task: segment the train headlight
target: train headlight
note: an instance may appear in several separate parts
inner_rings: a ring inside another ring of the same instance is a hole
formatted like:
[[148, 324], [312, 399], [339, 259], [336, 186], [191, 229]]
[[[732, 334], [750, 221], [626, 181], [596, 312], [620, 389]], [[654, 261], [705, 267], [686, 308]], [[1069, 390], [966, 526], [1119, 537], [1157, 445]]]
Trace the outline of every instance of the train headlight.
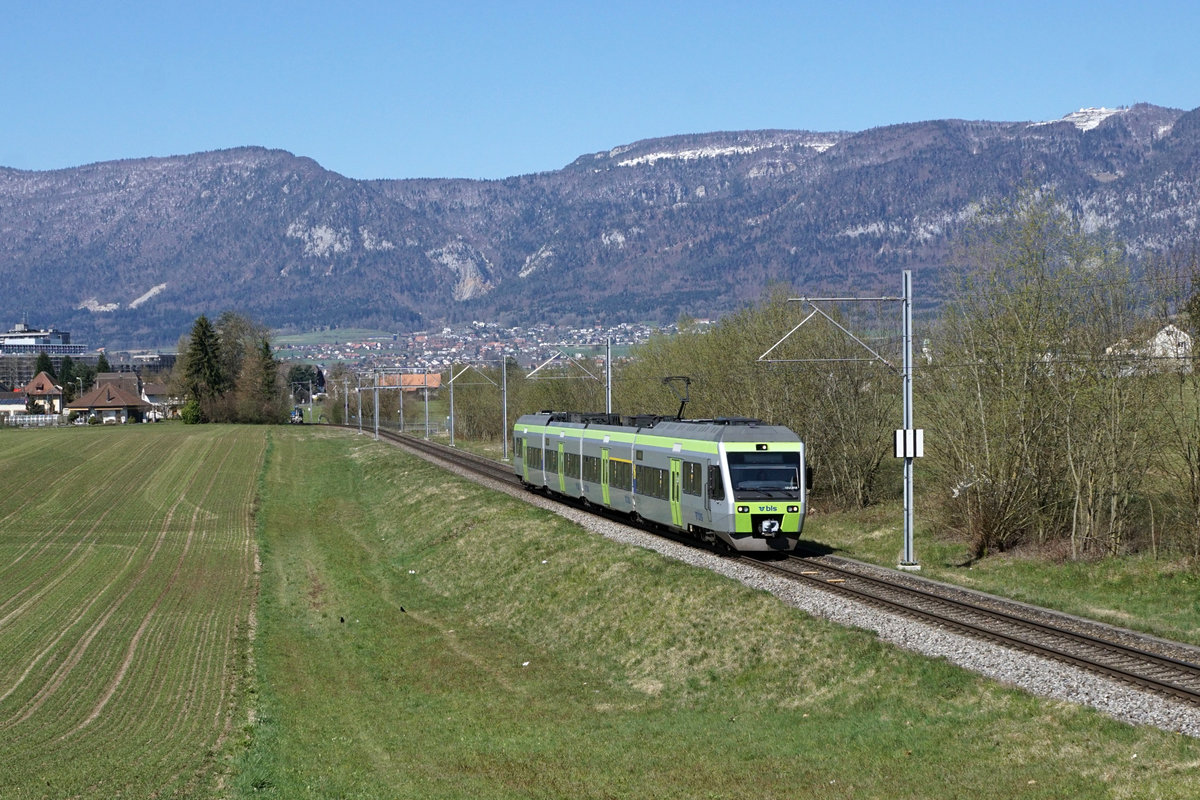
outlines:
[[787, 513], [799, 513], [799, 506], [793, 505], [787, 507]]
[[750, 509], [749, 506], [739, 505], [736, 509], [737, 513], [749, 513]]

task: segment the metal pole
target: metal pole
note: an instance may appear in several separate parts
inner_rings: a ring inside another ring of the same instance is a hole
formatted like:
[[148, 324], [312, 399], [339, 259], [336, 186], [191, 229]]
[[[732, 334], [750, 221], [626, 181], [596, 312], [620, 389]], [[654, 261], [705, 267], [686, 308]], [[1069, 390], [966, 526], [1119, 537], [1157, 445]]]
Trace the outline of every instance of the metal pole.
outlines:
[[[920, 571], [920, 565], [916, 562], [913, 548], [914, 508], [914, 459], [923, 456], [923, 431], [913, 428], [913, 376], [914, 364], [912, 352], [912, 275], [910, 270], [903, 270], [903, 292], [901, 297], [856, 298], [852, 297], [788, 298], [810, 304], [812, 311], [757, 359], [763, 363], [810, 363], [875, 361], [884, 364], [896, 372], [896, 366], [818, 306], [817, 302], [902, 302], [903, 326], [903, 363], [899, 372], [902, 378], [903, 428], [896, 430], [895, 457], [904, 459], [904, 534], [903, 553], [899, 568], [903, 570]], [[872, 355], [870, 359], [848, 358], [769, 358], [772, 352], [803, 326], [818, 315]]]
[[344, 376], [344, 407], [343, 424], [348, 422], [348, 376]]
[[455, 417], [454, 394], [454, 380], [455, 378], [453, 362], [449, 371], [450, 377], [449, 412], [449, 424], [450, 446], [455, 448]]
[[356, 391], [357, 403], [357, 413], [358, 431], [361, 436], [362, 432], [361, 385], [361, 375], [356, 372], [356, 377], [357, 387]]
[[404, 390], [403, 374], [401, 374], [399, 378], [400, 382], [400, 388], [398, 393], [400, 433], [404, 433], [404, 418], [403, 399], [405, 388]]
[[375, 372], [374, 376], [374, 436], [375, 440], [379, 440], [379, 374]]
[[[903, 394], [903, 428], [907, 437], [914, 430], [913, 417], [913, 385], [912, 324], [912, 277], [911, 270], [904, 270], [903, 275], [903, 367], [902, 372]], [[906, 450], [904, 461], [904, 550], [901, 568], [919, 568], [915, 558], [913, 545], [914, 503], [914, 462], [916, 453], [912, 450]]]
[[612, 410], [612, 341], [611, 337], [607, 337], [606, 342], [606, 413], [611, 414]]
[[507, 357], [502, 355], [502, 426], [503, 448], [503, 460], [507, 461], [509, 457], [508, 446], [507, 413]]
[[423, 387], [424, 393], [424, 418], [425, 432], [424, 436], [425, 440], [429, 440], [430, 436], [429, 427], [429, 411], [428, 372], [425, 370], [423, 379], [424, 383]]

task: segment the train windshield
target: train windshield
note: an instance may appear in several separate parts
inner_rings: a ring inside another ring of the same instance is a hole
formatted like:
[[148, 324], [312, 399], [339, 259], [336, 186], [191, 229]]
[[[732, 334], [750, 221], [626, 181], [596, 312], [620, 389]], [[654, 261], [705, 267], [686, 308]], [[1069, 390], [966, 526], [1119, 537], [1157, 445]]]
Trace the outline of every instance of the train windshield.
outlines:
[[756, 451], [754, 452], [731, 452], [727, 454], [732, 487], [735, 493], [740, 494], [754, 492], [775, 496], [782, 492], [795, 492], [800, 490], [800, 453], [793, 451]]

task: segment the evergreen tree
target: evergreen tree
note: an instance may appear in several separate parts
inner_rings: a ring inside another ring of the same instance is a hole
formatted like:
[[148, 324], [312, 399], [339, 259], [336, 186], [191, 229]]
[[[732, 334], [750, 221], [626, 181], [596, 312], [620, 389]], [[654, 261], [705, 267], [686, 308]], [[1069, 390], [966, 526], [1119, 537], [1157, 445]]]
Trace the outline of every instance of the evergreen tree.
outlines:
[[308, 402], [311, 388], [313, 393], [318, 392], [321, 384], [319, 369], [311, 364], [295, 364], [289, 370], [287, 376], [290, 394], [301, 402]]
[[236, 313], [224, 312], [215, 327], [204, 314], [197, 318], [189, 335], [180, 338], [179, 350], [183, 355], [177, 364], [172, 379], [175, 389], [190, 398], [180, 413], [185, 422], [223, 422], [278, 423], [285, 421], [290, 405], [281, 378], [280, 365], [275, 359], [266, 327]]
[[58, 380], [63, 389], [64, 402], [71, 402], [76, 399], [78, 389], [78, 385], [75, 380], [76, 377], [74, 363], [70, 356], [64, 356], [61, 363]]
[[74, 377], [82, 378], [82, 390], [85, 393], [91, 389], [95, 383], [96, 369], [85, 362], [81, 362], [77, 365], [73, 364], [72, 368]]
[[96, 370], [97, 373], [107, 373], [113, 371], [106, 357], [105, 353], [101, 352], [97, 361]]
[[220, 344], [215, 330], [206, 316], [202, 315], [194, 323], [183, 365], [183, 385], [186, 392], [203, 407], [208, 403], [220, 397], [228, 387], [221, 367]]

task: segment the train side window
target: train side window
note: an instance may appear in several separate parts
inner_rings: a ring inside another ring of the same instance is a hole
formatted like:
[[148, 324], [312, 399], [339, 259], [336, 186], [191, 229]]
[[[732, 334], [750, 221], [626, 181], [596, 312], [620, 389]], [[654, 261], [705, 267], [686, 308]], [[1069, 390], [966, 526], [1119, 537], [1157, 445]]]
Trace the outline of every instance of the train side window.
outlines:
[[612, 460], [610, 463], [610, 485], [614, 488], [628, 491], [632, 489], [632, 465], [629, 461]]
[[723, 501], [725, 498], [724, 487], [719, 466], [715, 465], [710, 465], [708, 470], [709, 492], [709, 498], [718, 501]]
[[582, 471], [582, 477], [584, 481], [595, 483], [600, 483], [601, 461], [599, 457], [585, 455], [583, 458]]
[[660, 497], [660, 491], [659, 486], [661, 479], [660, 474], [662, 470], [647, 466], [642, 466], [637, 469], [637, 479], [636, 494], [647, 497], [656, 498]]
[[648, 497], [664, 500], [668, 499], [668, 472], [659, 468], [647, 467], [638, 468], [638, 477], [637, 494]]
[[701, 464], [694, 462], [684, 462], [682, 466], [682, 489], [683, 493], [695, 496], [700, 496], [702, 492], [702, 475]]

